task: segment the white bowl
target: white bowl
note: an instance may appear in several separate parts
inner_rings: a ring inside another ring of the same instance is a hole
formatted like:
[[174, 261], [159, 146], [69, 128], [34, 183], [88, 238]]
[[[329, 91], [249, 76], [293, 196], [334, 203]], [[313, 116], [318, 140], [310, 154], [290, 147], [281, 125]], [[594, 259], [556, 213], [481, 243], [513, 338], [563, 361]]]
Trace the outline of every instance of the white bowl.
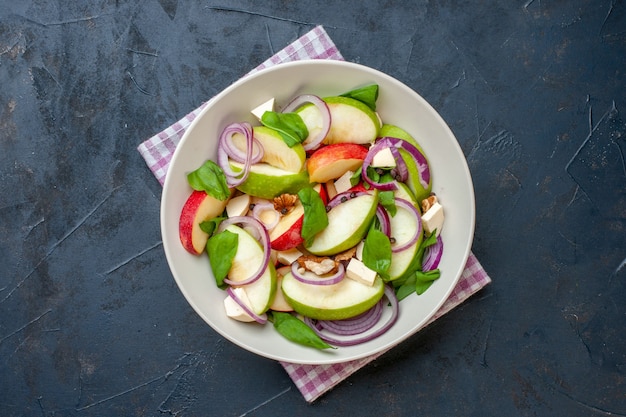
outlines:
[[[241, 79], [213, 98], [187, 130], [173, 156], [164, 186], [161, 205], [161, 225], [164, 250], [173, 275], [181, 291], [191, 306], [211, 327], [225, 338], [247, 350], [268, 358], [294, 363], [313, 364], [329, 364], [359, 359], [385, 350], [401, 342], [419, 330], [436, 313], [454, 288], [464, 268], [473, 240], [475, 213], [474, 193], [470, 173], [462, 151], [452, 132], [435, 110], [419, 95], [406, 85], [379, 71], [355, 63], [327, 60], [308, 60], [277, 65]], [[376, 107], [383, 121], [403, 128], [419, 141], [428, 157], [433, 178], [433, 190], [443, 204], [446, 218], [442, 233], [445, 249], [440, 264], [441, 276], [426, 293], [418, 297], [414, 294], [401, 301], [399, 318], [390, 330], [378, 338], [356, 346], [321, 351], [295, 344], [286, 340], [275, 331], [270, 323], [264, 326], [238, 322], [226, 317], [223, 308], [225, 293], [217, 288], [211, 272], [207, 256], [194, 256], [186, 252], [179, 241], [178, 222], [182, 206], [191, 191], [185, 175], [200, 166], [206, 159], [215, 159], [217, 142], [220, 132], [227, 124], [237, 121], [247, 121], [258, 124], [249, 111], [273, 97], [282, 106], [297, 94], [310, 93], [324, 96], [337, 95], [369, 83], [378, 83], [380, 92]]]

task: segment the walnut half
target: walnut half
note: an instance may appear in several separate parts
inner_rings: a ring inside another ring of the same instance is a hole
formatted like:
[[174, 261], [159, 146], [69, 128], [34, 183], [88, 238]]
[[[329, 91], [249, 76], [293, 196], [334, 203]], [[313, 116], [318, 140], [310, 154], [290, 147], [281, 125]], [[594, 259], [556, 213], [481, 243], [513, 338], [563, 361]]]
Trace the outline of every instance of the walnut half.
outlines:
[[325, 257], [320, 257], [309, 255], [304, 255], [299, 257], [297, 261], [300, 267], [317, 275], [322, 275], [337, 272], [339, 263], [331, 258]]
[[425, 213], [438, 201], [436, 195], [432, 194], [430, 196], [423, 200], [421, 202], [422, 213]]
[[282, 215], [286, 215], [292, 211], [298, 199], [297, 195], [287, 194], [283, 194], [273, 199], [274, 209]]

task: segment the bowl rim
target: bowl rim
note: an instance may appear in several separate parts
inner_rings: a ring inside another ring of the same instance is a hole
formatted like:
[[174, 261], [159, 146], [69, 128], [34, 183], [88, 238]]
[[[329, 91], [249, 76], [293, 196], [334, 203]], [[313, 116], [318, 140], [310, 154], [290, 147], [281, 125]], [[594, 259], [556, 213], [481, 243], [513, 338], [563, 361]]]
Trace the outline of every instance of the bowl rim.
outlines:
[[[399, 80], [377, 69], [353, 62], [327, 59], [317, 59], [287, 62], [275, 65], [244, 76], [235, 81], [202, 105], [202, 109], [194, 118], [186, 129], [171, 157], [163, 186], [160, 209], [160, 221], [162, 240], [168, 266], [178, 288], [194, 311], [214, 330], [219, 334], [241, 348], [264, 357], [280, 361], [312, 365], [333, 364], [361, 359], [376, 354], [382, 353], [399, 344], [425, 327], [450, 296], [460, 279], [471, 251], [475, 230], [475, 197], [472, 177], [464, 154], [456, 137], [448, 125], [438, 112], [418, 93], [411, 87]], [[447, 134], [454, 139], [451, 144], [462, 158], [463, 164], [462, 169], [469, 186], [470, 199], [468, 208], [470, 219], [468, 233], [469, 238], [463, 250], [462, 257], [459, 261], [459, 267], [444, 294], [438, 301], [435, 307], [418, 323], [400, 337], [389, 343], [383, 344], [369, 351], [347, 357], [308, 361], [302, 360], [286, 359], [283, 355], [254, 348], [241, 343], [237, 338], [215, 326], [204, 317], [198, 306], [191, 302], [188, 292], [174, 268], [170, 248], [170, 240], [166, 239], [166, 223], [165, 214], [166, 196], [173, 180], [169, 174], [171, 167], [175, 162], [182, 149], [196, 127], [207, 113], [211, 112], [216, 104], [223, 98], [242, 85], [274, 71], [285, 71], [292, 67], [298, 68], [302, 66], [318, 66], [345, 67], [367, 72], [406, 89], [430, 111], [430, 115], [434, 117]]]

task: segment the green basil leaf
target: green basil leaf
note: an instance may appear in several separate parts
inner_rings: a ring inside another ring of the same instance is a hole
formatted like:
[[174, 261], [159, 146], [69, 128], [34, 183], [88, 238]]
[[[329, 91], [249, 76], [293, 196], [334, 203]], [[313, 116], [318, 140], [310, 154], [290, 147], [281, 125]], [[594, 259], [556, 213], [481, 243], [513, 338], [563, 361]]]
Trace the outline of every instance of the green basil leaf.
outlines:
[[415, 288], [415, 292], [419, 295], [421, 295], [432, 285], [433, 281], [425, 281], [427, 282], [417, 280], [416, 283]]
[[229, 197], [231, 192], [226, 181], [226, 177], [222, 169], [214, 162], [208, 159], [202, 166], [188, 174], [187, 177], [188, 182], [193, 189], [199, 191], [204, 191], [208, 194], [217, 199], [223, 201]]
[[379, 191], [378, 196], [379, 202], [389, 213], [392, 217], [396, 215], [397, 209], [395, 202], [395, 195], [393, 191]]
[[436, 234], [432, 233], [431, 235], [423, 239], [417, 252], [414, 259], [417, 266], [416, 270], [422, 270], [422, 264], [426, 248], [436, 243]]
[[437, 239], [436, 233], [433, 232], [432, 234], [425, 239], [423, 241], [420, 246], [420, 249], [424, 249], [436, 243]]
[[318, 349], [323, 349], [334, 348], [324, 341], [305, 323], [291, 314], [282, 312], [272, 311], [269, 315], [272, 317], [273, 325], [277, 332], [287, 339], [293, 342]]
[[388, 170], [384, 170], [382, 174], [380, 176], [380, 182], [382, 183], [386, 183], [394, 181], [395, 179]]
[[392, 255], [390, 239], [378, 229], [371, 227], [365, 239], [363, 250], [363, 263], [369, 268], [375, 271], [384, 278], [388, 276], [387, 272], [391, 265], [391, 255]]
[[304, 209], [304, 217], [301, 231], [301, 235], [305, 242], [305, 247], [309, 246], [313, 243], [314, 237], [328, 226], [328, 218], [325, 205], [317, 191], [310, 187], [302, 188], [297, 194]]
[[261, 121], [264, 125], [277, 131], [289, 147], [292, 147], [303, 142], [308, 137], [309, 132], [300, 115], [296, 113], [281, 113], [270, 111], [266, 111], [262, 116]]
[[436, 243], [436, 237], [435, 232], [428, 237], [422, 241], [418, 250], [413, 260], [412, 260], [410, 269], [407, 271], [417, 271], [422, 269], [422, 265], [425, 249], [430, 246]]
[[439, 278], [441, 274], [439, 269], [435, 269], [430, 271], [425, 272], [421, 271], [416, 272], [415, 277], [416, 277], [415, 288], [416, 293], [419, 295], [423, 294], [433, 283], [433, 282]]
[[222, 221], [226, 219], [228, 217], [222, 216], [205, 221], [201, 222], [199, 225], [200, 229], [202, 230], [210, 236], [212, 236], [214, 232]]
[[374, 111], [376, 111], [376, 102], [378, 97], [379, 91], [379, 86], [376, 84], [372, 84], [360, 88], [349, 91], [341, 95], [341, 96], [355, 99], [364, 103]]
[[214, 235], [208, 239], [206, 248], [212, 270], [218, 287], [223, 288], [224, 286], [224, 281], [232, 265], [232, 262], [237, 252], [238, 246], [238, 235], [227, 230]]
[[[350, 183], [353, 187], [360, 183], [361, 182], [362, 168], [362, 166], [359, 166], [358, 168], [351, 177], [350, 179]], [[370, 185], [366, 183], [365, 183], [365, 185]]]
[[[414, 274], [408, 278], [400, 285], [396, 287], [396, 295], [399, 301], [400, 301], [416, 291], [416, 286], [415, 288], [416, 282], [415, 276]], [[394, 287], [396, 284], [396, 280], [394, 280]]]
[[380, 183], [380, 180], [381, 176], [380, 171], [370, 166], [368, 166], [366, 170], [367, 171], [367, 175], [373, 182]]
[[423, 282], [430, 282], [434, 281], [439, 278], [441, 274], [439, 269], [433, 269], [435, 270], [427, 271], [428, 272], [421, 271], [417, 271], [415, 275], [417, 280]]

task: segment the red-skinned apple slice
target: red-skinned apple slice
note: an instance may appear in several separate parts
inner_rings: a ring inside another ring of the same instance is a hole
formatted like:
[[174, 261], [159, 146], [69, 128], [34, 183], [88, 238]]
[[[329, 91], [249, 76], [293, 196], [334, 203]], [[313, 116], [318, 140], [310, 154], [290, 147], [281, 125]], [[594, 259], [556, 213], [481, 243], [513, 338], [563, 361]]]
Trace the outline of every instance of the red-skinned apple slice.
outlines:
[[185, 249], [192, 254], [198, 255], [204, 251], [208, 238], [208, 234], [201, 230], [200, 223], [209, 220], [222, 214], [229, 199], [222, 201], [211, 196], [204, 191], [200, 191], [194, 190], [188, 198], [181, 211], [179, 222], [179, 236], [182, 244]]
[[355, 171], [361, 166], [367, 154], [368, 149], [361, 145], [350, 143], [338, 143], [336, 144], [328, 145], [321, 148], [314, 152], [307, 161], [307, 169], [309, 173], [309, 178], [311, 182], [323, 183], [340, 177], [346, 172], [350, 170]]
[[269, 232], [271, 245], [272, 249], [282, 251], [290, 249], [300, 245], [303, 241], [301, 236], [301, 232], [303, 221], [304, 209], [301, 203], [298, 201], [290, 213], [282, 217], [276, 226]]
[[[277, 225], [269, 232], [271, 246], [273, 250], [283, 251], [291, 249], [303, 243], [303, 239], [301, 233], [304, 216], [304, 208], [298, 199], [291, 212], [281, 218]], [[314, 188], [320, 195], [324, 203], [328, 201], [326, 190], [321, 184], [317, 184]]]

